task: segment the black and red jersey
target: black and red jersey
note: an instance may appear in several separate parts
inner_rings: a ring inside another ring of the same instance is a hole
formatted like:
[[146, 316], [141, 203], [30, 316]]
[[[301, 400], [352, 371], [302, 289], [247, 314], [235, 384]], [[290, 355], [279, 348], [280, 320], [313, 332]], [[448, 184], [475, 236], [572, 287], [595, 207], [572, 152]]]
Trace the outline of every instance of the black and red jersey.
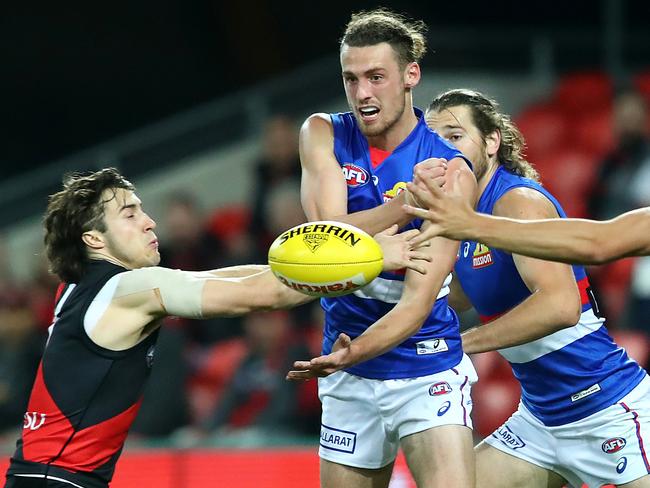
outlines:
[[135, 346], [122, 351], [113, 351], [100, 347], [90, 339], [86, 330], [88, 322], [99, 318], [99, 312], [109, 305], [117, 278], [110, 280], [116, 275], [127, 270], [112, 263], [93, 260], [79, 283], [66, 285], [59, 295], [47, 345], [38, 370], [24, 419], [23, 433], [6, 475], [20, 477], [45, 478], [62, 481], [85, 488], [105, 488], [111, 479], [129, 429], [140, 406], [144, 386], [150, 372], [157, 335], [157, 330]]

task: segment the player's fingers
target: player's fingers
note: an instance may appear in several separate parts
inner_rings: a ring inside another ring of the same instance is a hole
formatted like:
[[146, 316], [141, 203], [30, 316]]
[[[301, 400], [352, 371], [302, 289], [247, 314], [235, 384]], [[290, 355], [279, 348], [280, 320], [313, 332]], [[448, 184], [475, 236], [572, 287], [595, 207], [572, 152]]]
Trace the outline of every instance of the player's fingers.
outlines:
[[410, 259], [413, 260], [432, 262], [432, 257], [428, 254], [416, 251], [411, 251], [410, 255]]
[[[428, 219], [430, 211], [408, 205], [404, 205], [403, 208], [406, 213], [415, 217], [423, 219]], [[420, 234], [414, 238], [410, 241], [412, 244], [414, 246], [429, 239], [422, 239], [422, 234]]]
[[400, 234], [400, 236], [404, 238], [407, 241], [409, 241], [415, 237], [420, 233], [419, 229], [410, 229]]
[[311, 362], [309, 361], [296, 361], [293, 363], [293, 367], [297, 370], [306, 370], [310, 368]]
[[404, 267], [414, 271], [423, 275], [427, 274], [426, 273], [426, 269], [423, 265], [419, 264], [415, 261], [410, 260], [406, 262]]
[[308, 371], [299, 371], [293, 370], [289, 371], [285, 377], [286, 380], [295, 381], [305, 381], [313, 378], [316, 376], [312, 372]]
[[420, 243], [416, 245], [413, 241], [422, 233], [419, 233], [409, 240], [409, 244], [411, 245], [411, 250], [426, 248], [431, 246], [431, 242], [428, 240]]
[[347, 347], [351, 344], [351, 339], [347, 334], [343, 333], [342, 332], [339, 336], [339, 340], [341, 341], [342, 346]]
[[389, 236], [395, 235], [397, 232], [398, 228], [399, 228], [397, 224], [395, 224], [380, 232], [379, 233], [379, 234]]

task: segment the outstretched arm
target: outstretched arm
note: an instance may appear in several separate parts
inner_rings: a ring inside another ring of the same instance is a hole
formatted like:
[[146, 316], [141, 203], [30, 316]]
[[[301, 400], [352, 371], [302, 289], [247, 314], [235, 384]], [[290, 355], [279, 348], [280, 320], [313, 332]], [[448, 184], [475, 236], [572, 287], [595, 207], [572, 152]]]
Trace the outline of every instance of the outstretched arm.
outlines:
[[136, 344], [157, 325], [164, 316], [176, 316], [184, 318], [207, 318], [221, 316], [236, 316], [254, 311], [293, 307], [308, 302], [314, 298], [297, 292], [282, 284], [272, 274], [268, 267], [252, 266], [247, 271], [244, 266], [238, 270], [239, 277], [223, 278], [215, 276], [220, 271], [191, 272], [158, 267], [141, 268], [116, 275], [114, 284], [109, 288], [112, 292], [110, 302], [89, 333], [90, 338], [100, 346], [113, 350], [124, 350]]
[[438, 235], [458, 240], [469, 239], [481, 242], [489, 246], [528, 256], [568, 263], [599, 264], [626, 257], [650, 255], [650, 207], [630, 211], [611, 220], [601, 222], [584, 219], [557, 219], [526, 221], [497, 217], [476, 213], [463, 199], [457, 183], [458, 175], [454, 175], [449, 186], [443, 190], [421, 174], [416, 174], [416, 178], [409, 188], [428, 210], [407, 206], [406, 211], [414, 216], [432, 221], [432, 225], [424, 232], [413, 240], [414, 244]]

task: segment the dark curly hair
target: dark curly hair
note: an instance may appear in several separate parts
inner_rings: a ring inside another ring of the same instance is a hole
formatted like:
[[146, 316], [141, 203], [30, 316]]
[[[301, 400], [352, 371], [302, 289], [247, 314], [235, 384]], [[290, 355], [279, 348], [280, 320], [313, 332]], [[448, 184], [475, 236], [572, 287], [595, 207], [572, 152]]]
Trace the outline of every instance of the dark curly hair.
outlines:
[[435, 97], [428, 107], [428, 111], [439, 112], [450, 107], [465, 106], [469, 107], [473, 122], [484, 138], [488, 135], [498, 130], [501, 136], [501, 142], [497, 155], [499, 163], [516, 174], [539, 182], [539, 174], [532, 165], [524, 158], [525, 141], [523, 136], [508, 115], [501, 113], [497, 102], [481, 93], [476, 91], [465, 89], [456, 89], [447, 91]]
[[43, 219], [45, 248], [51, 271], [64, 282], [75, 283], [79, 281], [84, 272], [89, 260], [85, 244], [82, 240], [82, 235], [89, 230], [107, 231], [104, 219], [104, 205], [115, 197], [115, 192], [111, 198], [103, 198], [106, 190], [124, 189], [134, 191], [135, 187], [114, 168], [106, 168], [86, 175], [76, 173], [68, 175], [63, 179], [63, 189], [49, 197], [48, 205]]
[[340, 46], [361, 47], [375, 45], [384, 42], [389, 43], [396, 53], [401, 68], [412, 62], [419, 62], [426, 52], [426, 40], [425, 35], [427, 28], [423, 21], [410, 21], [403, 16], [383, 8], [369, 11], [363, 11], [353, 14], [340, 41]]

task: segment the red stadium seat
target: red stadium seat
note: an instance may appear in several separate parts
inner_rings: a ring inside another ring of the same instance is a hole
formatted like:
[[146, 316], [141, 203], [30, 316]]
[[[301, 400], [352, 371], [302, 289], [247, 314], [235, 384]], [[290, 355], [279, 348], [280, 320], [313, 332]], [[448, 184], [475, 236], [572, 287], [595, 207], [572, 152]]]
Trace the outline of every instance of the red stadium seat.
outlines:
[[623, 311], [628, 299], [630, 282], [633, 269], [635, 262], [635, 258], [628, 258], [610, 263], [601, 267], [598, 276], [598, 296], [605, 304], [604, 308], [607, 314], [607, 319], [610, 324], [616, 324]]
[[613, 96], [613, 84], [611, 79], [603, 72], [579, 72], [564, 76], [560, 79], [556, 87], [554, 99], [564, 113], [574, 114], [577, 112], [587, 112], [598, 111], [610, 104]]
[[539, 173], [543, 184], [558, 200], [569, 217], [586, 217], [586, 198], [595, 181], [598, 161], [596, 157], [579, 149], [565, 147], [543, 159], [534, 162]]
[[195, 423], [199, 423], [206, 418], [208, 414], [212, 412], [223, 390], [230, 380], [239, 364], [249, 349], [244, 340], [238, 338], [216, 343], [206, 354], [198, 359], [195, 372], [190, 379], [188, 387], [191, 415]]
[[646, 367], [650, 358], [650, 337], [645, 333], [641, 331], [625, 330], [617, 330], [609, 332], [616, 343], [625, 349], [630, 357], [639, 363], [642, 367]]
[[562, 147], [566, 145], [569, 128], [567, 120], [562, 113], [552, 105], [548, 104], [532, 106], [515, 118], [515, 122], [518, 127], [524, 136], [526, 141], [526, 147], [525, 154], [528, 160], [534, 164], [537, 160], [545, 157], [552, 152], [558, 147]]
[[609, 106], [600, 110], [592, 112], [578, 114], [571, 123], [573, 133], [577, 147], [597, 160], [601, 160], [614, 146], [614, 139], [612, 122], [612, 110]]
[[245, 233], [250, 222], [251, 216], [250, 209], [245, 205], [234, 204], [216, 209], [208, 219], [208, 229], [217, 237], [225, 241], [235, 239]]

